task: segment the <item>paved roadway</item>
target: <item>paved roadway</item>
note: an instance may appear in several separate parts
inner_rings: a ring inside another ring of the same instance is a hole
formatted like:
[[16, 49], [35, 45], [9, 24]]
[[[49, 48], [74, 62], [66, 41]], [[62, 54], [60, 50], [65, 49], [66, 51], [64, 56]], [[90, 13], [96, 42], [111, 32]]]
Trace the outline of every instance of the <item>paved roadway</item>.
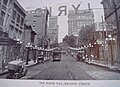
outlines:
[[113, 71], [108, 71], [107, 69], [100, 67], [92, 65], [89, 65], [85, 63], [79, 62], [76, 61], [72, 56], [68, 55], [69, 56], [63, 55], [62, 54], [62, 58], [60, 62], [52, 62], [52, 60], [49, 61], [44, 64], [42, 64], [29, 68], [29, 71], [26, 77], [25, 78], [29, 79], [46, 80], [98, 80], [96, 79], [101, 80], [116, 80], [120, 79], [120, 73], [112, 72]]
[[[21, 79], [29, 79], [34, 80], [32, 79], [39, 80], [120, 80], [120, 73], [115, 72], [107, 70], [107, 69], [100, 67], [92, 65], [88, 65], [88, 64], [80, 62], [77, 62], [72, 56], [68, 55], [69, 56], [63, 55], [62, 54], [62, 58], [60, 62], [52, 62], [52, 59], [48, 61], [43, 64], [36, 65], [28, 68], [28, 72], [26, 76]], [[5, 78], [5, 74], [4, 76], [0, 76], [0, 78]]]

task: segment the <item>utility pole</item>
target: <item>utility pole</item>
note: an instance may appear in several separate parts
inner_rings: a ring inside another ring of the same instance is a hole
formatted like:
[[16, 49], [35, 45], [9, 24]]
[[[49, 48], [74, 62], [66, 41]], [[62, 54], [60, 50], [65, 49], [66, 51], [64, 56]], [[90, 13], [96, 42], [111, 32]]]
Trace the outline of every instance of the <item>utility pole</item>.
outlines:
[[103, 28], [102, 32], [103, 31], [102, 35], [103, 43], [103, 50], [102, 48], [104, 62], [106, 64], [105, 51], [104, 52], [105, 48], [105, 34], [104, 25], [103, 16], [101, 17], [102, 19], [102, 30]]

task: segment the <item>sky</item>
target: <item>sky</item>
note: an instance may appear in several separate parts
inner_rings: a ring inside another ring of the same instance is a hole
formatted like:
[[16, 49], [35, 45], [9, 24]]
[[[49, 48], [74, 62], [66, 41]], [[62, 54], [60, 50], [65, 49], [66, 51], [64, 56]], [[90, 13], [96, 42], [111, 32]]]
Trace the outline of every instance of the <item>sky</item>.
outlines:
[[[88, 5], [86, 4], [90, 3], [91, 7], [91, 8], [95, 8], [93, 9], [95, 17], [95, 22], [101, 22], [102, 18], [100, 17], [104, 15], [103, 12], [103, 8], [102, 4], [99, 3], [103, 0], [18, 0], [25, 10], [29, 10], [39, 8], [47, 7], [49, 10], [49, 7], [52, 7], [52, 16], [58, 16], [58, 21], [59, 28], [59, 32], [58, 39], [59, 37], [59, 42], [61, 42], [63, 37], [68, 34], [68, 18], [66, 14], [66, 16], [63, 14], [60, 16], [57, 15], [59, 14], [58, 8], [61, 6], [67, 6], [67, 13], [69, 9], [70, 10], [74, 10], [73, 9], [72, 5], [74, 5], [76, 8], [79, 2], [81, 4], [79, 8], [79, 10], [87, 9], [88, 7]], [[100, 9], [95, 9], [98, 8]]]

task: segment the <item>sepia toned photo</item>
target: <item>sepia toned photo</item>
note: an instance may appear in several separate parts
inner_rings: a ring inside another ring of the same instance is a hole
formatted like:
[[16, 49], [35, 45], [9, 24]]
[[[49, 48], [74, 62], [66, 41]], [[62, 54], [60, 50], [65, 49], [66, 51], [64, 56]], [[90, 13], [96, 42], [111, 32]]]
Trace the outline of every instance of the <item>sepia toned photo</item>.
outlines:
[[[120, 0], [0, 0], [0, 79], [9, 80], [51, 80], [82, 80], [86, 81], [90, 80], [120, 80]], [[38, 83], [43, 84], [43, 81]], [[85, 84], [90, 85], [89, 82]]]

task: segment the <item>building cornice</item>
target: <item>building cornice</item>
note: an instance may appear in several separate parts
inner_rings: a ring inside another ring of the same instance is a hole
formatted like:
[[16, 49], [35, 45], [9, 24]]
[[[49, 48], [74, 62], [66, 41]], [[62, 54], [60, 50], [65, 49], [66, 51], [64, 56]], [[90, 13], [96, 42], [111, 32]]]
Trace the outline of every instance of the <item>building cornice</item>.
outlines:
[[20, 11], [26, 16], [26, 11], [25, 10], [20, 4], [17, 0], [13, 0], [13, 4], [17, 6]]

